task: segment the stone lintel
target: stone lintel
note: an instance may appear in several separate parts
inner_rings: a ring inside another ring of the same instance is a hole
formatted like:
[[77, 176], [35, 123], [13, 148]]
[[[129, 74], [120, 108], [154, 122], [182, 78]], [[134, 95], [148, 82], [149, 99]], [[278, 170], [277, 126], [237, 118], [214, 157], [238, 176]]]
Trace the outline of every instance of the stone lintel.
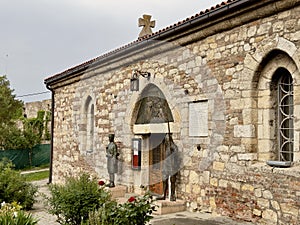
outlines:
[[[133, 126], [133, 133], [136, 134], [142, 134], [159, 133], [167, 133], [169, 132], [168, 127], [168, 123], [158, 123], [156, 124], [137, 124]], [[171, 122], [169, 123], [170, 127], [170, 132], [173, 133], [179, 133], [180, 131], [180, 129], [178, 125], [173, 122]]]

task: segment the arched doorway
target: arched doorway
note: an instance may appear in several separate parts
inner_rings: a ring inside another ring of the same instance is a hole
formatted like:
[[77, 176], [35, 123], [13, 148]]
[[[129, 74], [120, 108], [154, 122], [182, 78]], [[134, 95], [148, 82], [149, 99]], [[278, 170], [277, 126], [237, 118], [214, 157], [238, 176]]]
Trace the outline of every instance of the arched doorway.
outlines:
[[161, 195], [163, 193], [162, 176], [162, 163], [165, 158], [165, 140], [166, 134], [174, 132], [174, 119], [171, 110], [163, 92], [154, 84], [148, 84], [142, 92], [136, 104], [135, 109], [134, 133], [142, 136], [143, 141], [147, 143], [142, 146], [148, 146], [143, 149], [143, 154], [147, 162], [143, 165], [149, 167], [149, 188], [151, 192], [157, 194]]

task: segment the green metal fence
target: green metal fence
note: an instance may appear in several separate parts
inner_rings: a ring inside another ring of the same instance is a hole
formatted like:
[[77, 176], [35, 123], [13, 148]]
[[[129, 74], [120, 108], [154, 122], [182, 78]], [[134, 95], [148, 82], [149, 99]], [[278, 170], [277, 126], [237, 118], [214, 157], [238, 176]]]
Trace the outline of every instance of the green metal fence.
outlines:
[[51, 163], [50, 162], [50, 144], [39, 144], [41, 145], [37, 145], [30, 151], [29, 149], [19, 150], [6, 150], [0, 151], [0, 159], [5, 158], [7, 158], [12, 161], [12, 162], [15, 166], [16, 169], [20, 169], [30, 167], [35, 167], [47, 164]]

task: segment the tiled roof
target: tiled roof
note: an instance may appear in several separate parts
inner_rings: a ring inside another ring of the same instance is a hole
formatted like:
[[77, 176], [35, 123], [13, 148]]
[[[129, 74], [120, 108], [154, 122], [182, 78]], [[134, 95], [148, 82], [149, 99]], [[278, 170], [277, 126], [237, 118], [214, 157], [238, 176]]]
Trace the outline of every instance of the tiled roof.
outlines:
[[73, 67], [62, 72], [54, 75], [45, 79], [46, 84], [52, 81], [68, 75], [69, 74], [79, 71], [96, 62], [100, 60], [104, 59], [117, 53], [127, 49], [130, 47], [137, 45], [137, 44], [150, 39], [154, 39], [160, 35], [173, 30], [182, 26], [185, 24], [187, 24], [192, 21], [216, 11], [216, 12], [222, 8], [227, 6], [236, 2], [241, 2], [246, 0], [228, 0], [220, 3], [215, 6], [212, 6], [211, 8], [201, 11], [198, 13], [194, 15], [167, 27], [162, 29], [155, 32], [150, 35], [147, 35], [121, 47], [104, 54], [100, 56]]

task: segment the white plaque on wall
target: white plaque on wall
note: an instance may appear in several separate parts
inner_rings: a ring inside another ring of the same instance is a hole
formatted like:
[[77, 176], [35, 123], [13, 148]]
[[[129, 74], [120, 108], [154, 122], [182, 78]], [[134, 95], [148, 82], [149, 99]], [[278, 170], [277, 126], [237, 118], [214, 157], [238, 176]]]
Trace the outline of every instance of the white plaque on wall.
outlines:
[[206, 99], [205, 101], [201, 101], [189, 103], [189, 136], [208, 136], [208, 102]]

